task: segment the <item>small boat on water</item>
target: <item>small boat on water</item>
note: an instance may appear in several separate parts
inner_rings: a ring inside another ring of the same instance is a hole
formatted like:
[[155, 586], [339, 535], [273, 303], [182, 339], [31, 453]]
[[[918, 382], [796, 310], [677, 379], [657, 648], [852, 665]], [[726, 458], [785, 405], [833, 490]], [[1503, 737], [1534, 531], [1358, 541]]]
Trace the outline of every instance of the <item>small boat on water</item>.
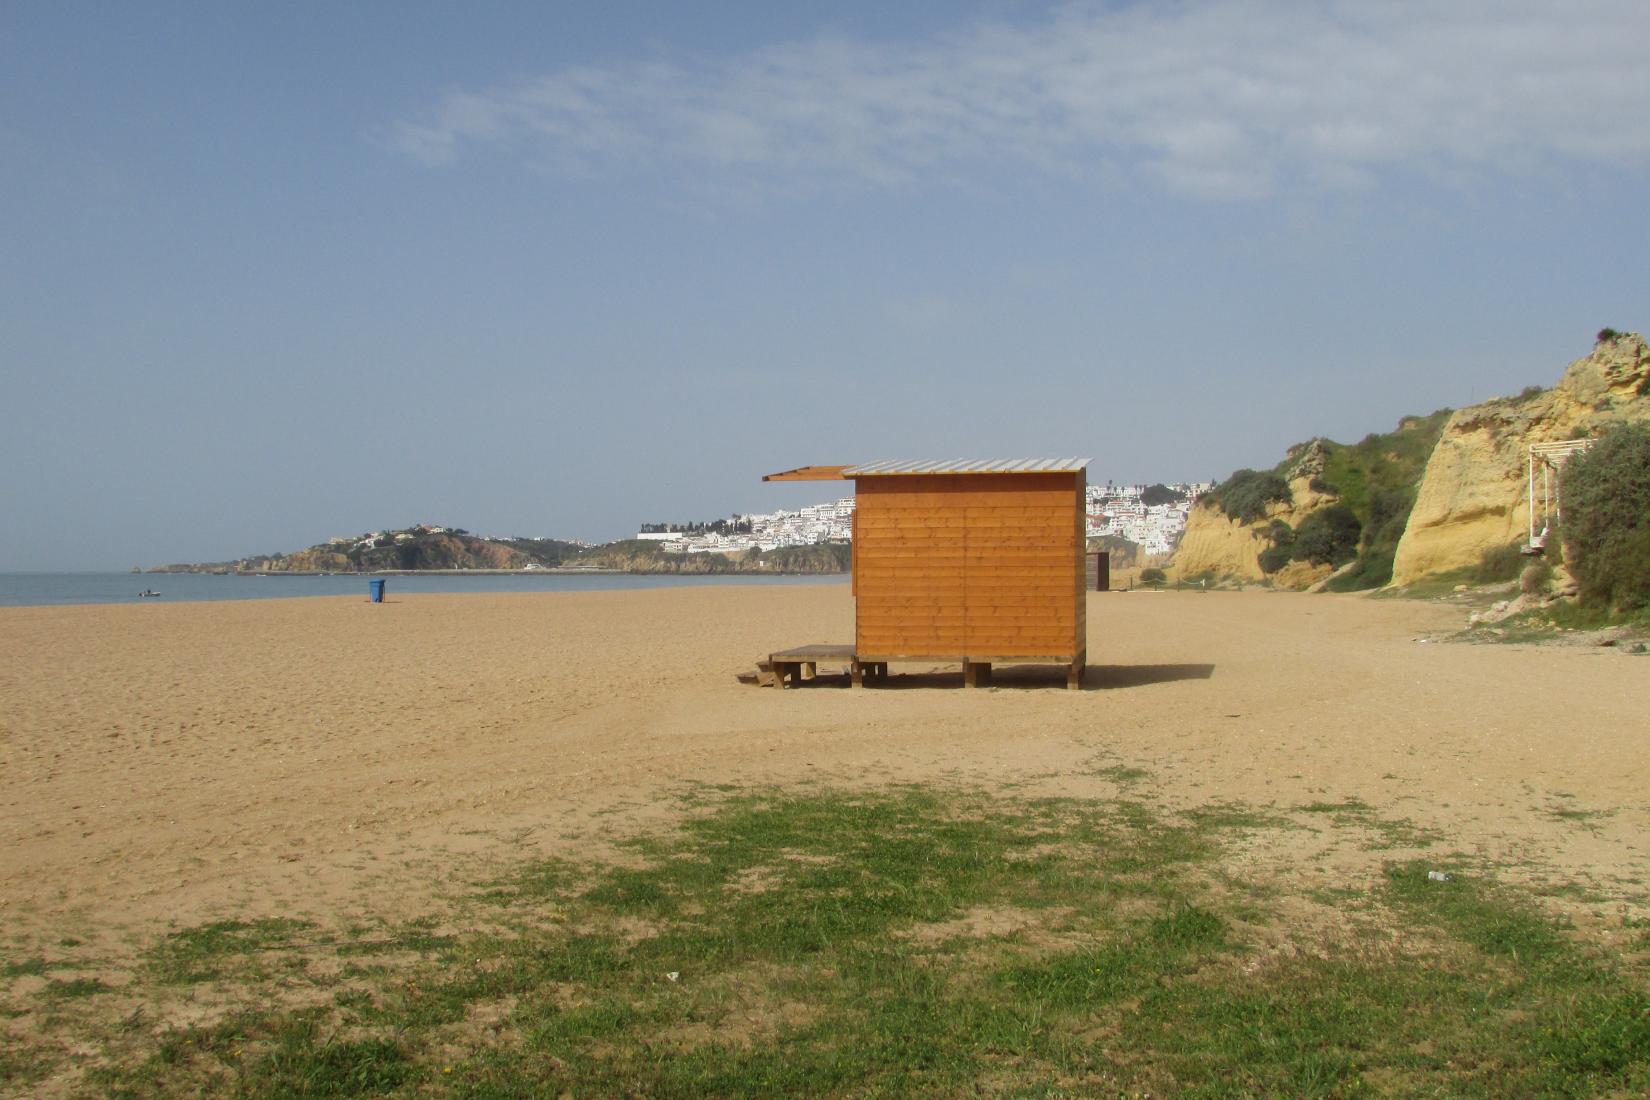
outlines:
[[157, 598], [162, 595], [160, 592], [150, 589], [146, 589], [138, 594], [139, 598]]

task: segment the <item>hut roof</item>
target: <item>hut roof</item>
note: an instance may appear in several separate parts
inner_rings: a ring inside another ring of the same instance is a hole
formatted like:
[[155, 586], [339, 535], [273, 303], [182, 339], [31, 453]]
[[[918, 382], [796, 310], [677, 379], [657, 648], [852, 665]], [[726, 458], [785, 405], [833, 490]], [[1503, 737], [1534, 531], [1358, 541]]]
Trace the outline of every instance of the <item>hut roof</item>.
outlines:
[[905, 476], [947, 474], [981, 474], [1075, 473], [1086, 469], [1090, 459], [1070, 457], [1066, 458], [1031, 458], [978, 460], [958, 459], [910, 461], [888, 460], [854, 466], [828, 465], [803, 467], [764, 476], [764, 481], [842, 480], [864, 477]]

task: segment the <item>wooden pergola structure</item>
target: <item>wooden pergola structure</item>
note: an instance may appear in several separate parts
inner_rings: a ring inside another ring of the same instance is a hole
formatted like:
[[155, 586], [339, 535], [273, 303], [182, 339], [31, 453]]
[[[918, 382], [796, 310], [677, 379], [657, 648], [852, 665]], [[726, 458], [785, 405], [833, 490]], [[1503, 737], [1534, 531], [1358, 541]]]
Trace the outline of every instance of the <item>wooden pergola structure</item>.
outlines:
[[855, 685], [885, 673], [889, 662], [961, 662], [966, 685], [977, 686], [995, 664], [1038, 663], [1066, 665], [1068, 687], [1079, 688], [1086, 659], [1085, 540], [1086, 458], [880, 463], [855, 466], [808, 466], [765, 476], [764, 481], [853, 480], [857, 489], [851, 566], [856, 625], [853, 647], [811, 647], [774, 653], [770, 659], [780, 684], [818, 661], [847, 658]]

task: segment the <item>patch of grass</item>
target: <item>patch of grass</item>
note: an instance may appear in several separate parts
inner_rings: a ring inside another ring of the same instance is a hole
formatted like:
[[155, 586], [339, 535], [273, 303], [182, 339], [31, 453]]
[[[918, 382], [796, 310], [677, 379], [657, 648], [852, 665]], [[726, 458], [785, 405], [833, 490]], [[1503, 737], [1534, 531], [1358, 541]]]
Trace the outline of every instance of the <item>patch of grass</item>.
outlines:
[[1089, 773], [1121, 785], [1130, 785], [1150, 777], [1150, 772], [1145, 769], [1133, 766], [1119, 764], [1105, 767]]
[[1101, 1005], [1194, 970], [1204, 957], [1225, 945], [1225, 923], [1217, 914], [1183, 903], [1124, 939], [1059, 953], [1002, 968], [996, 978], [1039, 1018], [1052, 1012], [1086, 1013]]
[[[103, 1094], [132, 1097], [225, 1094], [254, 1098], [391, 1094], [428, 1096], [1119, 1095], [1632, 1095], [1650, 1087], [1650, 1026], [1642, 963], [1584, 948], [1524, 895], [1467, 875], [1433, 883], [1420, 863], [1394, 864], [1373, 888], [1316, 896], [1323, 906], [1357, 901], [1357, 926], [1342, 932], [1273, 928], [1294, 906], [1259, 907], [1219, 861], [1226, 842], [1294, 826], [1287, 817], [1228, 803], [1174, 815], [1133, 799], [1004, 799], [975, 792], [901, 788], [880, 792], [728, 793], [694, 802], [679, 829], [631, 842], [621, 865], [535, 864], [477, 888], [462, 919], [427, 921], [329, 938], [306, 926], [221, 923], [172, 935], [156, 949], [184, 960], [148, 975], [156, 983], [254, 954], [350, 958], [360, 942], [419, 944], [425, 949], [381, 953], [307, 1006], [270, 1000], [285, 978], [236, 971], [244, 1007], [213, 1026], [156, 1033], [136, 1058], [116, 1058], [90, 1081]], [[1296, 809], [1365, 832], [1386, 827], [1368, 804], [1349, 798]]]
[[0, 1047], [0, 1086], [6, 1089], [8, 1094], [20, 1096], [28, 1095], [25, 1087], [34, 1084], [51, 1073], [54, 1068], [53, 1062], [38, 1056], [20, 1045], [13, 1047]]
[[9, 961], [0, 967], [0, 976], [9, 978], [23, 976], [41, 976], [45, 974], [49, 965], [45, 958], [35, 957], [31, 958]]
[[1348, 798], [1339, 802], [1318, 801], [1300, 806], [1298, 811], [1305, 813], [1341, 815], [1365, 815], [1371, 813], [1372, 809], [1367, 803], [1355, 798]]
[[409, 1057], [406, 1048], [393, 1037], [346, 1038], [327, 1026], [320, 1011], [305, 1010], [284, 1014], [245, 1014], [208, 1028], [194, 1028], [166, 1033], [146, 1060], [130, 1070], [104, 1069], [92, 1073], [89, 1080], [116, 1098], [213, 1094], [275, 1098], [338, 1098], [387, 1094], [417, 1081], [426, 1072]]
[[1633, 628], [1650, 628], [1650, 609], [1641, 609], [1621, 611], [1565, 600], [1556, 602], [1538, 612], [1544, 620], [1554, 626], [1569, 630], [1596, 630], [1622, 626]]
[[207, 924], [171, 934], [149, 951], [150, 969], [160, 981], [170, 983], [191, 983], [215, 980], [225, 974], [226, 964], [235, 959], [291, 945], [295, 934], [314, 930], [312, 922], [283, 918], [268, 918], [252, 921], [229, 920]]
[[555, 901], [567, 896], [579, 883], [582, 873], [577, 867], [565, 860], [550, 858], [530, 861], [511, 875], [487, 884], [483, 897], [503, 905], [532, 901]]
[[1401, 847], [1423, 848], [1432, 846], [1441, 836], [1433, 830], [1421, 828], [1406, 820], [1385, 818], [1378, 815], [1370, 805], [1357, 798], [1349, 798], [1339, 802], [1314, 802], [1297, 807], [1298, 812], [1329, 815], [1338, 827], [1357, 827], [1373, 833], [1379, 838], [1375, 843], [1366, 845], [1371, 851]]
[[1572, 806], [1558, 805], [1551, 808], [1547, 811], [1549, 815], [1558, 820], [1574, 822], [1589, 828], [1597, 828], [1595, 822], [1599, 819], [1613, 816], [1616, 811], [1612, 810], [1590, 810]]
[[70, 999], [86, 997], [115, 991], [112, 987], [95, 978], [78, 978], [69, 980], [54, 980], [48, 983], [44, 993], [51, 997], [61, 999]]
[[1418, 861], [1388, 866], [1386, 873], [1386, 891], [1390, 900], [1410, 915], [1423, 915], [1466, 943], [1491, 956], [1511, 956], [1529, 964], [1545, 959], [1567, 958], [1573, 953], [1553, 922], [1529, 904], [1516, 901], [1512, 895], [1457, 873], [1450, 881], [1439, 882], [1428, 878], [1432, 865]]
[[1289, 829], [1295, 826], [1285, 817], [1232, 802], [1219, 802], [1187, 810], [1183, 816], [1197, 828], [1211, 834], [1246, 833], [1266, 829]]
[[350, 957], [397, 952], [412, 952], [422, 954], [434, 954], [449, 950], [458, 942], [455, 936], [447, 934], [439, 934], [426, 927], [417, 924], [372, 937], [359, 937], [337, 944], [336, 953], [342, 957]]

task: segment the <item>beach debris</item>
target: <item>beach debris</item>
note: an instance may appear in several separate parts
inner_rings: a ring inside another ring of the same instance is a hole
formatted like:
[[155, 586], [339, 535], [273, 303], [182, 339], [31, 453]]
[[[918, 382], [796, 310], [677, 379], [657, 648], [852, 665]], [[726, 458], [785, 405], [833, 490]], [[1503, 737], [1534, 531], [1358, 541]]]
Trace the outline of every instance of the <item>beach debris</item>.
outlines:
[[680, 975], [680, 971], [672, 971], [665, 974], [666, 979], [672, 982], [678, 982]]
[[1454, 876], [1450, 873], [1436, 870], [1432, 870], [1428, 872], [1428, 881], [1445, 882], [1453, 881]]

